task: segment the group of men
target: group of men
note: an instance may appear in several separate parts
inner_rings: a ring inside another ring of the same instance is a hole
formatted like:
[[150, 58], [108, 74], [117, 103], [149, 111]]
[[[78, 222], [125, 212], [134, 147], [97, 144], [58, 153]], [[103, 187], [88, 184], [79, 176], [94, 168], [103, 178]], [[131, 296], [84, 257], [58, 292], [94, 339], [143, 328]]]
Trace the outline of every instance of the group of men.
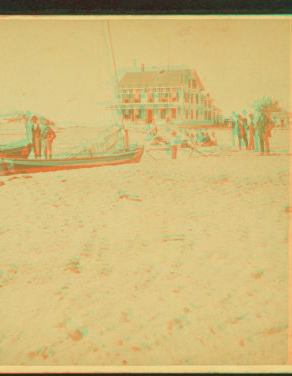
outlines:
[[232, 128], [232, 142], [234, 147], [237, 144], [240, 150], [244, 147], [249, 150], [260, 151], [262, 156], [266, 152], [268, 155], [270, 152], [270, 142], [269, 140], [271, 136], [272, 130], [274, 126], [274, 121], [271, 114], [268, 109], [263, 109], [247, 116], [246, 110], [241, 114], [237, 114], [234, 112], [232, 112], [232, 119], [230, 119], [230, 124]]
[[48, 159], [52, 159], [52, 146], [53, 142], [56, 137], [56, 134], [50, 126], [52, 124], [49, 120], [45, 119], [39, 118], [35, 115], [31, 116], [30, 113], [26, 113], [24, 116], [26, 131], [27, 141], [27, 145], [24, 149], [22, 154], [27, 156], [30, 159]]

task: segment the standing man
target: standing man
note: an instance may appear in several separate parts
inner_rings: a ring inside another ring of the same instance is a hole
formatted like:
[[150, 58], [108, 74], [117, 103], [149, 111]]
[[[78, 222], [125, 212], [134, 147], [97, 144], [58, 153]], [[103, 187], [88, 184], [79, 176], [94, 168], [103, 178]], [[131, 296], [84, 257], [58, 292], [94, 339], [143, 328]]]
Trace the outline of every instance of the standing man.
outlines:
[[241, 142], [241, 146], [243, 146], [243, 142], [245, 145], [247, 149], [248, 146], [246, 131], [246, 123], [247, 121], [243, 116], [239, 115], [239, 124], [240, 132]]
[[32, 122], [31, 115], [30, 111], [27, 111], [23, 116], [23, 118], [25, 121], [26, 134], [26, 138], [27, 144], [23, 151], [23, 155], [25, 155], [29, 156], [30, 153], [33, 147], [33, 135], [32, 130], [33, 126]]
[[261, 155], [263, 155], [265, 150], [264, 138], [266, 123], [267, 125], [267, 119], [264, 113], [264, 111], [262, 111], [259, 116], [256, 127], [260, 148]]
[[248, 124], [247, 113], [245, 109], [243, 112], [242, 123], [243, 121], [244, 137], [244, 142], [245, 144], [247, 150], [248, 148], [248, 128], [249, 128]]
[[55, 138], [56, 138], [56, 134], [55, 133], [51, 127], [49, 127], [50, 123], [48, 120], [47, 125], [47, 131], [43, 134], [45, 135], [46, 133], [45, 154], [45, 158], [48, 159], [52, 159], [52, 144]]
[[263, 134], [263, 138], [265, 146], [265, 150], [268, 155], [270, 152], [270, 147], [269, 138], [271, 137], [271, 133], [274, 126], [274, 122], [273, 122], [271, 114], [266, 110], [265, 113], [266, 120], [265, 127], [265, 133]]
[[229, 122], [229, 124], [232, 130], [232, 146], [235, 147], [236, 128], [237, 117], [235, 112], [234, 111], [231, 113], [232, 117], [233, 118], [229, 119], [230, 124]]
[[236, 134], [238, 141], [238, 146], [240, 151], [241, 149], [241, 125], [240, 118], [238, 114], [234, 115], [236, 116], [235, 127], [235, 136]]
[[33, 130], [34, 140], [34, 145], [35, 157], [36, 159], [40, 157], [41, 157], [41, 132], [39, 120], [37, 117], [38, 116], [33, 116], [32, 118], [34, 126]]
[[172, 132], [171, 147], [171, 153], [172, 159], [177, 159], [177, 153], [178, 145], [181, 144], [182, 141], [179, 135], [177, 135], [176, 131], [174, 131]]
[[30, 142], [28, 147], [30, 148], [30, 153], [29, 151], [28, 159], [36, 159], [39, 155], [41, 147], [41, 134], [37, 116], [33, 115], [35, 116], [32, 116], [31, 121], [26, 122], [26, 127], [28, 138]]
[[260, 115], [261, 114], [257, 111], [255, 111], [253, 115], [254, 131], [254, 135], [255, 151], [258, 152], [259, 150], [259, 142], [258, 129], [257, 125]]
[[253, 115], [251, 114], [248, 116], [250, 117], [249, 134], [249, 150], [254, 150], [255, 148], [254, 139], [255, 131], [253, 119]]

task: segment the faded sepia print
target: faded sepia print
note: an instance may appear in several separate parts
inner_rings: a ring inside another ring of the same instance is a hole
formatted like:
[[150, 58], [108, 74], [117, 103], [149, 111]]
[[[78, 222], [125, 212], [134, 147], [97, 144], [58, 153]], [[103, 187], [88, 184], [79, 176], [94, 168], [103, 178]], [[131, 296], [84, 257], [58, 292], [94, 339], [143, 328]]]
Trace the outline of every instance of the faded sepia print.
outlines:
[[0, 366], [206, 366], [288, 365], [289, 297], [289, 217], [292, 210], [289, 202], [290, 60], [290, 19], [257, 17], [79, 17], [13, 17], [0, 19], [0, 257]]

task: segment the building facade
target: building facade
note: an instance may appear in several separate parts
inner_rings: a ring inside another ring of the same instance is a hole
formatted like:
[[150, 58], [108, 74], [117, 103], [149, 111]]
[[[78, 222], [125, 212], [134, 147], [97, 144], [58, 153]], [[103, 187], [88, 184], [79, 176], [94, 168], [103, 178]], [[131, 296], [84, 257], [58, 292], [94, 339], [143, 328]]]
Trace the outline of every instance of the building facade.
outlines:
[[214, 124], [218, 122], [221, 112], [214, 104], [214, 100], [205, 92], [201, 81], [195, 71], [190, 69], [175, 69], [147, 71], [142, 67], [141, 72], [126, 72], [115, 88], [115, 94], [116, 102], [114, 106], [120, 116], [125, 122], [140, 123], [165, 122], [172, 123], [199, 123]]

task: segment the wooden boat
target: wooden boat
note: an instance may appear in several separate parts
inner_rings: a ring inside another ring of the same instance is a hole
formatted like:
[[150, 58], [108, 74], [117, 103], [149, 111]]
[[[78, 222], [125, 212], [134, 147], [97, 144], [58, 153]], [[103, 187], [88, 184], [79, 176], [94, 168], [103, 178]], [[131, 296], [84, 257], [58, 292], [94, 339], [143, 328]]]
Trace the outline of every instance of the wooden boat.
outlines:
[[26, 139], [20, 141], [4, 145], [0, 145], [0, 156], [10, 157], [14, 158], [21, 157], [23, 150], [23, 149], [27, 143]]
[[119, 165], [119, 164], [138, 163], [143, 155], [144, 147], [140, 147], [136, 145], [128, 147], [128, 149], [122, 149], [105, 152], [96, 153], [89, 158], [82, 157], [71, 159], [63, 159], [55, 158], [47, 160], [37, 159], [13, 158], [2, 158], [2, 165], [4, 170], [16, 173], [22, 173], [27, 172], [31, 173], [73, 169], [84, 168]]
[[[64, 156], [59, 155], [51, 159], [30, 159], [21, 155], [24, 145], [21, 145], [21, 151], [19, 156], [19, 149], [14, 148], [14, 152], [12, 152], [13, 148], [10, 149], [10, 154], [7, 148], [0, 151], [0, 163], [2, 159], [2, 164], [4, 171], [10, 171], [14, 173], [22, 173], [29, 172], [29, 173], [50, 171], [74, 169], [116, 165], [132, 163], [138, 163], [143, 155], [144, 147], [133, 145], [127, 146], [122, 149], [113, 149], [113, 145], [108, 145], [110, 137], [106, 137], [102, 146], [103, 149], [111, 147], [106, 151], [99, 152], [98, 150], [100, 145], [93, 144], [92, 146], [88, 147], [81, 146], [77, 148], [82, 150], [74, 150], [73, 154]], [[108, 29], [110, 41], [111, 43], [111, 38], [109, 24], [108, 25]], [[113, 49], [112, 51], [112, 57], [114, 61]], [[116, 130], [114, 134], [118, 133]]]

